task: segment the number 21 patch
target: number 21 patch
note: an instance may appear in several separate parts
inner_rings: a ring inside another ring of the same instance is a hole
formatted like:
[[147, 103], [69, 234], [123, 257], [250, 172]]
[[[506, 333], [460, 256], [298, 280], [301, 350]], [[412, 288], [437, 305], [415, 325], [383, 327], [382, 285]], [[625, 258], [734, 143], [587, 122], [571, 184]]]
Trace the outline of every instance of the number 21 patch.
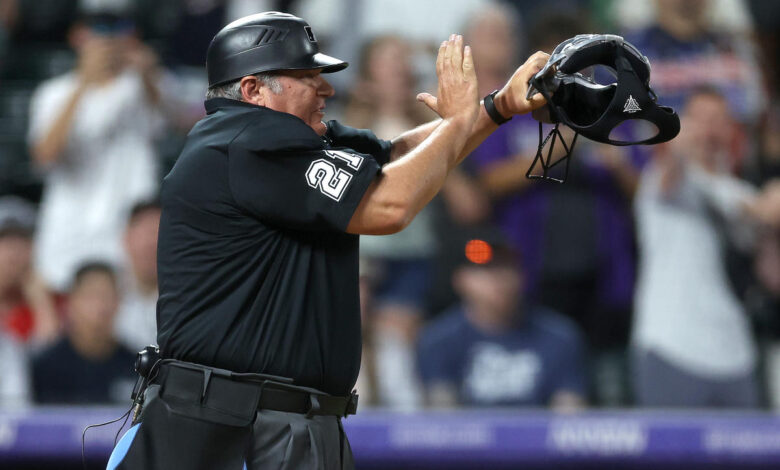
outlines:
[[[322, 158], [312, 162], [306, 172], [306, 179], [309, 186], [318, 189], [325, 195], [336, 201], [340, 201], [354, 175], [340, 168], [327, 159]], [[325, 150], [324, 152], [331, 160], [339, 160], [345, 163], [351, 170], [359, 170], [365, 157], [359, 155], [338, 150]]]

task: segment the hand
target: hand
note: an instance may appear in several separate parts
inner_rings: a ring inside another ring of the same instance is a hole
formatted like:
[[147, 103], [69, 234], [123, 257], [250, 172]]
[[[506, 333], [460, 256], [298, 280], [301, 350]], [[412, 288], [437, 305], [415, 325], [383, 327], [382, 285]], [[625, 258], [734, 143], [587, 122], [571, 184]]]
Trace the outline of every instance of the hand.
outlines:
[[121, 59], [116, 55], [117, 49], [114, 43], [109, 39], [96, 38], [88, 41], [83, 46], [80, 52], [78, 67], [78, 74], [84, 84], [98, 84], [103, 83], [109, 80], [117, 74], [121, 67]]
[[479, 100], [477, 88], [477, 80], [472, 55], [471, 48], [463, 45], [463, 37], [459, 35], [452, 35], [449, 40], [442, 43], [438, 53], [436, 65], [438, 80], [438, 98], [426, 93], [422, 93], [417, 96], [418, 101], [422, 101], [444, 120], [456, 121], [470, 127], [477, 118], [479, 111]]
[[549, 58], [549, 54], [539, 51], [528, 58], [525, 63], [516, 70], [503, 88], [499, 91], [494, 99], [494, 104], [501, 115], [508, 117], [515, 115], [528, 113], [545, 105], [546, 101], [541, 94], [537, 93], [529, 99], [525, 99], [528, 89], [528, 82], [535, 74], [543, 68]]
[[134, 68], [144, 75], [152, 73], [156, 70], [159, 61], [157, 55], [152, 48], [138, 40], [133, 38], [126, 49], [125, 58], [128, 65]]

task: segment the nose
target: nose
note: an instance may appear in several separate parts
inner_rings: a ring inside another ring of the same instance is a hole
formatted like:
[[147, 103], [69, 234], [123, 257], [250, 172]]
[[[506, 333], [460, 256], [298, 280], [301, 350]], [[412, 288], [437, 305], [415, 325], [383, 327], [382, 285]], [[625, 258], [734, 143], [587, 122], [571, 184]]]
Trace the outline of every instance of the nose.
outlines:
[[318, 95], [326, 97], [332, 97], [335, 93], [335, 89], [330, 84], [322, 75], [318, 75], [320, 82], [318, 88]]

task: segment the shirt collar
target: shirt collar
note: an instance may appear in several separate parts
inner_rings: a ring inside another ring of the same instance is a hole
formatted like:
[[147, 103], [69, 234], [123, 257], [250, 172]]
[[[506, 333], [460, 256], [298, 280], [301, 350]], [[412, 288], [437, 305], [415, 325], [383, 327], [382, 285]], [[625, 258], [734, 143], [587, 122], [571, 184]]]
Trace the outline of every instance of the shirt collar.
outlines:
[[227, 98], [217, 97], [219, 98], [212, 98], [205, 101], [204, 104], [207, 114], [211, 114], [221, 108], [232, 107], [242, 107], [258, 109], [268, 109], [251, 103], [235, 100]]

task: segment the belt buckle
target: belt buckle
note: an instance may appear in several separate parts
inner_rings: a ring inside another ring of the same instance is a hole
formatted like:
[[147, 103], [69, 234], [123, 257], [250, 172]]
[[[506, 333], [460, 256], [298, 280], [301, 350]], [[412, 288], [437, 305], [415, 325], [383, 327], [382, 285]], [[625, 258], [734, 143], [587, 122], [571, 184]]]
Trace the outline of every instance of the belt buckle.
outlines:
[[308, 419], [311, 419], [314, 415], [318, 415], [321, 410], [319, 400], [316, 394], [309, 393], [309, 408], [304, 416]]

